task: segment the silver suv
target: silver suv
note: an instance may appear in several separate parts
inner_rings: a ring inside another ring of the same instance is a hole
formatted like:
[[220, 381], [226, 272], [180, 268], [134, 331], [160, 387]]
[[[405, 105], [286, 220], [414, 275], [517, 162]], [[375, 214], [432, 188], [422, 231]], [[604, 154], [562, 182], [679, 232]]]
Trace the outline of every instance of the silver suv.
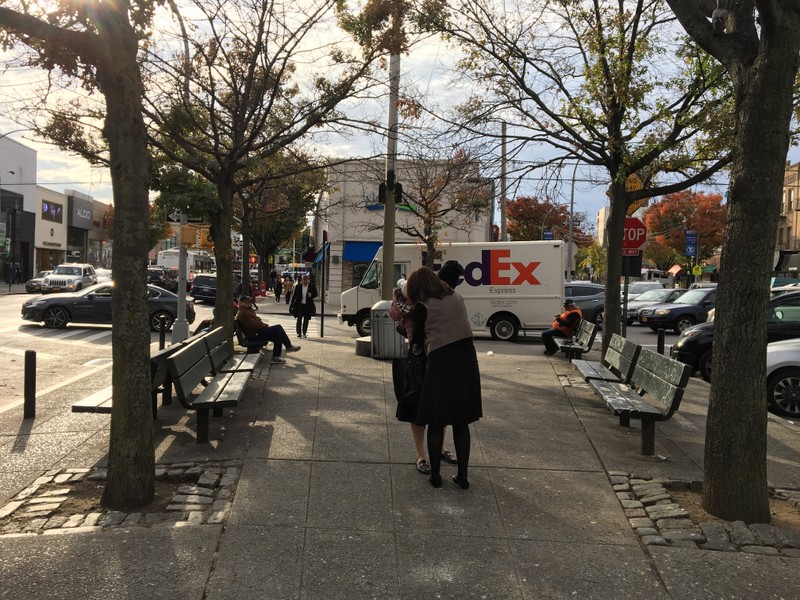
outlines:
[[78, 291], [87, 286], [97, 283], [97, 277], [93, 266], [88, 264], [66, 263], [57, 266], [43, 281], [42, 288], [42, 293], [69, 292], [73, 292]]

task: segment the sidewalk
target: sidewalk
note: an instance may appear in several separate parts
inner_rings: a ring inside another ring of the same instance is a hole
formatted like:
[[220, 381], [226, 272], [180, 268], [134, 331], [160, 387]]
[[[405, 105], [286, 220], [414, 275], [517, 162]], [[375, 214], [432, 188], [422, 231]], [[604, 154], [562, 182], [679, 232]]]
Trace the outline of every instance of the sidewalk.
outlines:
[[[621, 428], [562, 357], [542, 357], [540, 344], [476, 341], [481, 369], [485, 417], [473, 426], [469, 490], [464, 491], [449, 481], [456, 467], [442, 465], [443, 487], [436, 490], [416, 471], [409, 427], [396, 421], [390, 362], [356, 356], [352, 336], [302, 340], [302, 351], [289, 357], [287, 365], [261, 364], [242, 405], [211, 425], [212, 444], [200, 447], [193, 442], [194, 419], [175, 407], [159, 408], [158, 462], [225, 461], [242, 465], [228, 520], [220, 525], [165, 524], [0, 537], [0, 598], [51, 598], [316, 599], [561, 599], [759, 599], [796, 597], [800, 558], [698, 549], [696, 544], [645, 545], [631, 525], [620, 486], [640, 478], [701, 480], [707, 384], [693, 379], [679, 413], [656, 429], [656, 457], [640, 456], [638, 422], [628, 430]], [[65, 413], [70, 407], [44, 403], [45, 420], [26, 433], [18, 417], [2, 419], [1, 485], [21, 489], [33, 479], [14, 481], [12, 459], [34, 452], [38, 469], [92, 464], [103, 459], [108, 417]], [[796, 427], [771, 419], [769, 426], [769, 477], [773, 483], [800, 488], [800, 436]]]

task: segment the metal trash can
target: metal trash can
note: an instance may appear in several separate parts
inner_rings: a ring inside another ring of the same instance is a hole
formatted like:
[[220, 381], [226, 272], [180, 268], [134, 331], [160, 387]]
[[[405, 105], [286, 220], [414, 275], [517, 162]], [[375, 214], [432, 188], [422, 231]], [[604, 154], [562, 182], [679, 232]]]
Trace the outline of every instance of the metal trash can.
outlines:
[[381, 300], [372, 307], [370, 315], [372, 358], [404, 358], [407, 354], [407, 344], [405, 338], [396, 332], [396, 323], [389, 317], [389, 309], [392, 301]]

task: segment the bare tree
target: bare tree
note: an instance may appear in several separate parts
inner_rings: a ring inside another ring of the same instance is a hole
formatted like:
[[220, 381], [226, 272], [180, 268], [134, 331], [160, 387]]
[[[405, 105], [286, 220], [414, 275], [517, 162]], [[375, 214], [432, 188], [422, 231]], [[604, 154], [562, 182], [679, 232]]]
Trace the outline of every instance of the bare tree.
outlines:
[[767, 485], [766, 458], [766, 328], [768, 292], [790, 134], [800, 58], [800, 4], [795, 0], [739, 0], [735, 2], [704, 0], [667, 0], [686, 30], [699, 45], [723, 65], [729, 75], [735, 91], [735, 134], [733, 138], [733, 164], [721, 261], [712, 370], [714, 374], [709, 405], [705, 450], [703, 504], [707, 512], [723, 518], [748, 522], [768, 522], [770, 518]]
[[[541, 144], [550, 151], [534, 168], [560, 167], [566, 161], [579, 161], [606, 171], [611, 209], [607, 226], [609, 244], [603, 348], [620, 328], [620, 298], [621, 250], [626, 212], [636, 201], [684, 189], [709, 177], [730, 161], [726, 147], [730, 129], [724, 112], [729, 102], [724, 73], [709, 58], [675, 35], [674, 17], [663, 0], [606, 2], [582, 2], [518, 0], [500, 4], [487, 0], [458, 1], [422, 0], [414, 4], [423, 12], [419, 24], [438, 31], [465, 52], [458, 70], [467, 83], [479, 88], [460, 107], [472, 131], [497, 138], [503, 122], [513, 123], [508, 135], [512, 155], [530, 144]], [[626, 180], [635, 173], [645, 182], [641, 190], [626, 190]]]
[[[151, 137], [161, 153], [211, 181], [217, 188], [220, 203], [210, 214], [211, 234], [214, 239], [218, 278], [218, 301], [215, 307], [215, 321], [232, 332], [233, 256], [231, 237], [234, 196], [259, 183], [258, 163], [295, 144], [317, 128], [334, 125], [344, 118], [337, 108], [345, 99], [356, 97], [371, 84], [367, 76], [378, 51], [367, 47], [346, 48], [336, 42], [348, 36], [333, 27], [334, 10], [347, 4], [338, 0], [315, 0], [299, 3], [283, 0], [192, 0], [193, 28], [180, 40], [189, 47], [172, 56], [152, 55], [145, 111], [151, 123]], [[360, 27], [369, 27], [368, 21], [352, 17]]]

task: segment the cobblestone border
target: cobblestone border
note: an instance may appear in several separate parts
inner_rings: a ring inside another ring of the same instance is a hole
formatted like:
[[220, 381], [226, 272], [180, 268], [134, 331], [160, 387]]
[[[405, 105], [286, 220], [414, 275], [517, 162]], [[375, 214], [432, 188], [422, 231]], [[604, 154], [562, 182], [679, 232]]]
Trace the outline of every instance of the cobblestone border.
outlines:
[[[768, 524], [752, 524], [748, 526], [742, 521], [728, 522], [694, 523], [686, 510], [672, 500], [669, 491], [680, 489], [702, 490], [702, 482], [689, 483], [672, 480], [658, 480], [639, 477], [623, 472], [609, 472], [611, 482], [630, 524], [645, 546], [666, 546], [692, 548], [714, 551], [741, 552], [764, 555], [800, 557], [800, 534], [789, 528]], [[770, 488], [770, 494], [785, 499], [800, 507], [800, 489]]]
[[108, 471], [102, 468], [78, 468], [47, 471], [0, 509], [0, 535], [17, 534], [41, 534], [52, 530], [101, 529], [138, 526], [149, 527], [162, 523], [169, 524], [197, 525], [222, 523], [228, 515], [243, 464], [238, 460], [215, 463], [202, 463], [156, 464], [155, 480], [182, 482], [164, 511], [144, 514], [137, 512], [129, 513], [108, 510], [68, 516], [54, 514], [68, 498], [76, 483], [86, 480], [104, 482]]

